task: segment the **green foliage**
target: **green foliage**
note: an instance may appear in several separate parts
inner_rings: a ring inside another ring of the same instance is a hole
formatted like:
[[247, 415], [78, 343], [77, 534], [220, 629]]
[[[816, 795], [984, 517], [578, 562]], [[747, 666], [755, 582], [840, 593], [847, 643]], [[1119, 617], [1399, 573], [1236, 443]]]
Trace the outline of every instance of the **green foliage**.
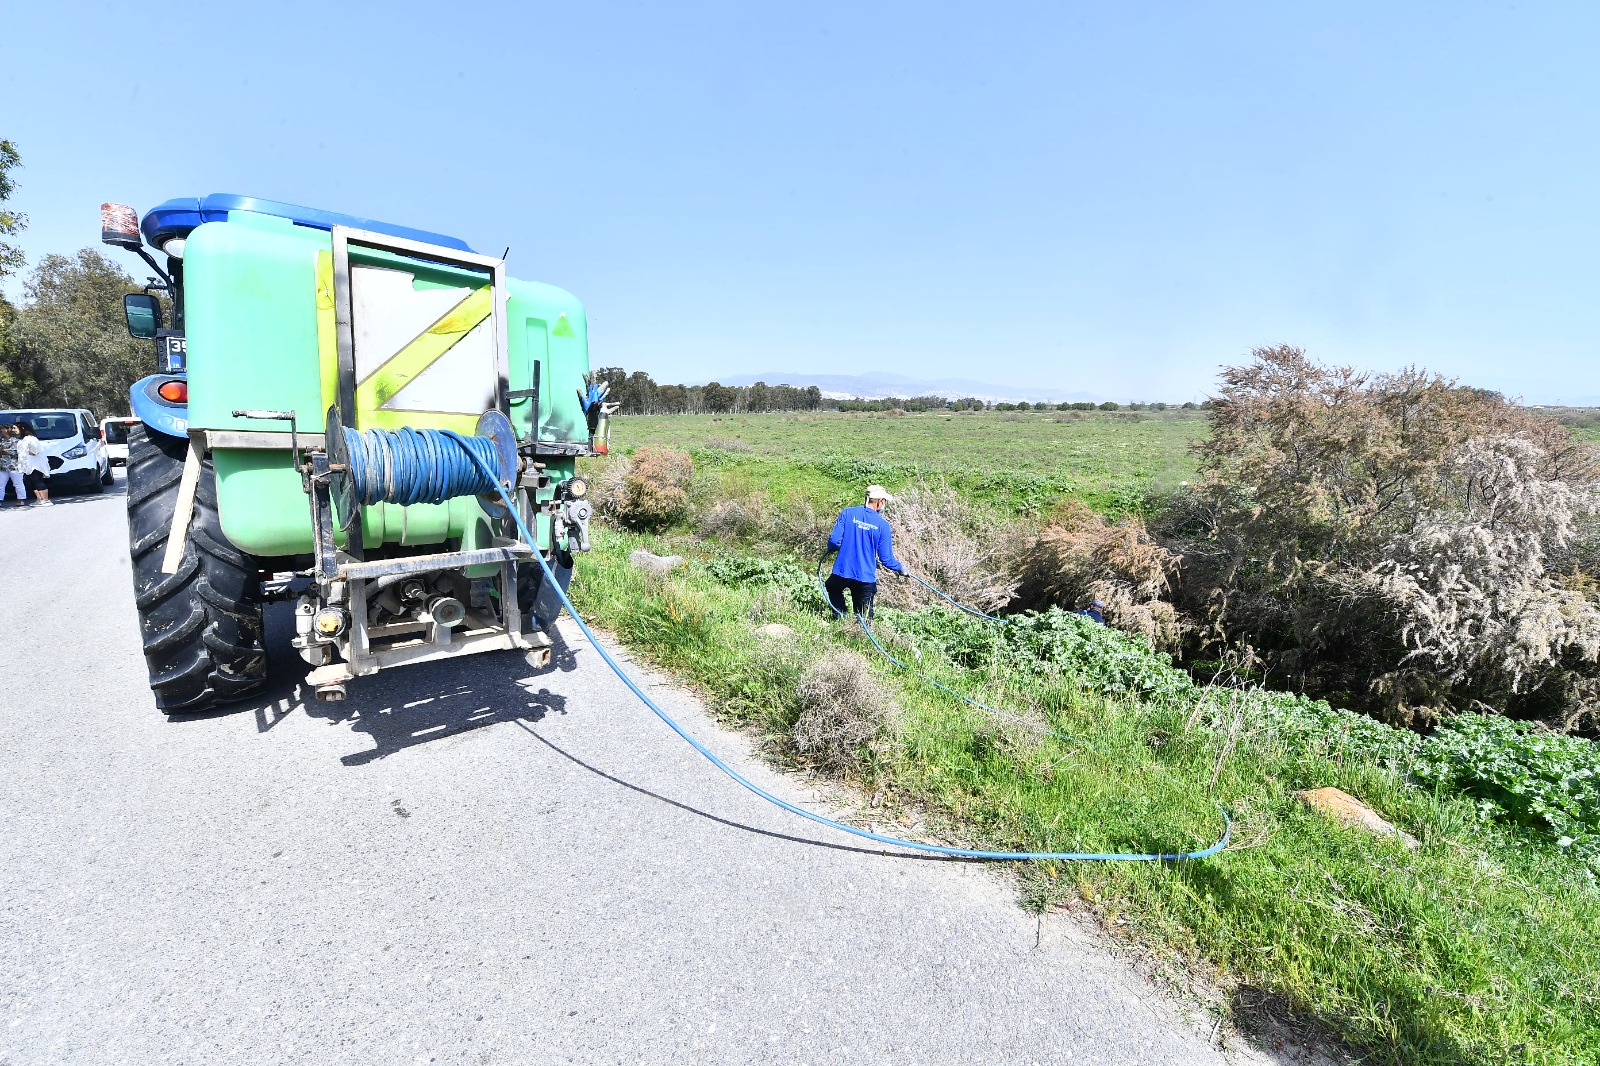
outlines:
[[[27, 227], [28, 220], [27, 215], [7, 209], [5, 205], [15, 190], [15, 181], [10, 172], [21, 167], [20, 155], [14, 143], [0, 138], [0, 237], [15, 236]], [[0, 280], [19, 270], [25, 261], [21, 248], [0, 239]], [[0, 321], [0, 354], [3, 354], [3, 335], [4, 323]]]
[[1395, 768], [1424, 785], [1471, 797], [1484, 818], [1527, 830], [1530, 840], [1578, 857], [1600, 874], [1600, 755], [1593, 741], [1553, 733], [1495, 715], [1472, 713], [1447, 720], [1428, 738], [1303, 695], [1256, 689], [1220, 692], [1198, 685], [1167, 656], [1122, 633], [1078, 615], [1054, 609], [999, 625], [952, 611], [882, 612], [895, 631], [917, 639], [965, 669], [988, 670], [1013, 678], [1024, 674], [1106, 698], [1163, 704], [1187, 714], [1205, 700], [1234, 702], [1250, 723], [1275, 739], [1327, 758], [1352, 758]]
[[737, 587], [767, 587], [780, 589], [797, 607], [817, 603], [819, 594], [815, 574], [795, 564], [754, 556], [726, 555], [714, 558], [706, 566], [707, 573], [721, 584]]
[[1600, 755], [1593, 741], [1554, 733], [1497, 716], [1469, 715], [1445, 722], [1423, 746], [1413, 772], [1418, 779], [1476, 798], [1484, 817], [1511, 821], [1527, 826], [1588, 863], [1593, 870], [1600, 873]]
[[151, 343], [130, 338], [122, 315], [122, 295], [140, 289], [126, 272], [95, 249], [85, 247], [74, 256], [47, 255], [26, 279], [26, 303], [17, 313], [9, 333], [10, 351], [0, 350], [10, 387], [0, 398], [6, 406], [67, 406], [88, 408], [103, 416], [124, 413], [128, 407], [128, 388], [154, 367]]
[[[1029, 864], [1018, 867], [1025, 901], [1038, 908], [1066, 902], [1096, 914], [1114, 934], [1202, 967], [1230, 988], [1248, 989], [1336, 1031], [1378, 1064], [1585, 1063], [1600, 1060], [1600, 891], [1546, 825], [1485, 811], [1470, 781], [1451, 786], [1409, 769], [1448, 758], [1462, 743], [1441, 734], [1431, 741], [1301, 696], [1203, 687], [1141, 643], [1071, 615], [1047, 612], [1006, 627], [949, 612], [881, 613], [878, 634], [930, 676], [1075, 740], [1066, 740], [979, 712], [889, 666], [858, 633], [819, 611], [803, 566], [722, 555], [656, 580], [623, 563], [635, 546], [695, 555], [698, 542], [687, 536], [667, 543], [600, 529], [573, 586], [580, 608], [650, 659], [697, 685], [720, 716], [749, 728], [780, 758], [795, 758], [796, 688], [804, 666], [841, 647], [862, 653], [903, 714], [893, 742], [874, 754], [868, 770], [886, 817], [915, 813], [924, 823], [912, 835], [998, 847], [1109, 850], [1177, 849], [1207, 843], [1218, 830], [1213, 798], [1235, 817], [1235, 846], [1206, 862], [1169, 864]], [[1542, 804], [1564, 810], [1592, 795], [1580, 764], [1561, 762], [1570, 744], [1521, 749], [1544, 738], [1520, 731], [1466, 757], [1471, 766], [1492, 766], [1505, 755], [1504, 740], [1547, 787], [1568, 790]], [[1417, 850], [1330, 822], [1298, 801], [1294, 790], [1328, 785], [1356, 794], [1422, 842]], [[750, 620], [760, 604], [762, 621], [780, 620], [795, 632], [781, 641], [755, 637]], [[771, 614], [771, 591], [784, 586], [801, 600], [785, 613]]]
[[1172, 665], [1171, 658], [1084, 616], [1053, 608], [1048, 611], [1017, 616], [1010, 624], [996, 624], [953, 611], [939, 610], [888, 616], [897, 630], [926, 640], [952, 661], [968, 669], [993, 668], [1005, 673], [1022, 672], [1107, 698], [1175, 701], [1192, 698], [1194, 688], [1187, 674]]

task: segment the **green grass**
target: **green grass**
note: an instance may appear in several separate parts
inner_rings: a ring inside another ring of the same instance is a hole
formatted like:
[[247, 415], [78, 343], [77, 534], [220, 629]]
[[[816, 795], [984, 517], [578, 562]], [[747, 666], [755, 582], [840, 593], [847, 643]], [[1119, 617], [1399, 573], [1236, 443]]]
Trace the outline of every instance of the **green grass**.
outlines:
[[[821, 611], [804, 561], [784, 557], [776, 540], [757, 561], [683, 531], [647, 538], [601, 528], [573, 586], [579, 606], [638, 652], [699, 687], [727, 724], [750, 731], [775, 761], [798, 761], [788, 734], [798, 711], [794, 685], [804, 665], [835, 646], [865, 653], [904, 713], [896, 741], [864, 764], [857, 783], [884, 803], [869, 816], [897, 832], [904, 813], [920, 838], [1018, 850], [1166, 851], [1202, 848], [1218, 833], [1217, 801], [1235, 815], [1234, 846], [1212, 860], [1173, 864], [1019, 863], [1024, 903], [1092, 908], [1110, 931], [1252, 1003], [1267, 1002], [1326, 1027], [1379, 1063], [1600, 1063], [1600, 894], [1588, 868], [1533, 822], [1566, 785], [1532, 776], [1515, 760], [1467, 781], [1416, 758], [1418, 738], [1301, 698], [1271, 694], [1242, 717], [1202, 708], [1190, 680], [1132, 638], [1067, 620], [1033, 660], [986, 629], [940, 613], [884, 616], [879, 630], [938, 680], [1087, 743], [1068, 742], [994, 720], [893, 669], [862, 638]], [[1044, 512], [1068, 494], [1108, 511], [1126, 510], [1194, 475], [1189, 445], [1205, 431], [1195, 417], [1029, 414], [675, 416], [619, 420], [617, 446], [672, 445], [695, 455], [703, 503], [761, 495], [779, 507], [803, 503], [823, 512], [856, 500], [868, 480], [898, 489], [921, 480], [945, 480], [1003, 517]], [[1333, 785], [1362, 798], [1420, 842], [1418, 849], [1335, 826], [1294, 798], [1295, 790]], [[664, 579], [648, 578], [625, 562], [636, 546], [688, 555], [691, 566]], [[755, 624], [775, 619], [797, 632], [779, 645], [756, 636]]]
[[617, 420], [612, 433], [619, 447], [630, 450], [639, 445], [668, 446], [691, 452], [701, 467], [712, 467], [749, 482], [833, 500], [844, 485], [853, 496], [868, 482], [880, 482], [894, 491], [916, 481], [942, 480], [1013, 512], [1036, 513], [1070, 494], [1112, 511], [1136, 508], [1146, 493], [1171, 490], [1195, 474], [1189, 446], [1204, 433], [1205, 421], [1195, 412], [1163, 412], [1060, 412], [879, 414], [830, 412], [742, 415], [630, 416]]
[[[574, 583], [580, 608], [647, 657], [698, 685], [727, 723], [750, 730], [777, 760], [796, 758], [786, 739], [796, 711], [793, 683], [803, 665], [836, 645], [866, 653], [904, 713], [898, 740], [864, 768], [859, 784], [884, 798], [883, 818], [914, 811], [923, 837], [1005, 849], [1146, 851], [1202, 848], [1220, 832], [1215, 800], [1235, 816], [1235, 846], [1209, 861], [1169, 864], [1022, 863], [1023, 900], [1033, 907], [1087, 900], [1111, 930], [1235, 990], [1269, 996], [1300, 1018], [1315, 1019], [1383, 1063], [1591, 1063], [1600, 1060], [1600, 896], [1580, 865], [1482, 818], [1472, 800], [1412, 783], [1380, 744], [1348, 742], [1350, 730], [1384, 729], [1363, 719], [1320, 734], [1301, 717], [1247, 716], [1227, 757], [1230, 714], [1196, 710], [1195, 693], [1123, 672], [1090, 685], [1073, 670], [1019, 671], [1012, 662], [959, 666], [914, 618], [902, 618], [895, 641], [922, 648], [924, 667], [950, 686], [996, 700], [1092, 747], [1001, 724], [905, 675], [876, 656], [863, 638], [818, 610], [796, 566], [788, 580], [719, 582], [702, 543], [690, 536], [644, 538], [604, 530]], [[1421, 842], [1419, 849], [1335, 826], [1297, 801], [1294, 790], [1328, 784], [1360, 796]], [[649, 578], [625, 562], [626, 552], [639, 545], [689, 554], [691, 566], [665, 579]], [[797, 634], [779, 645], [754, 635], [755, 621], [781, 620]], [[1128, 641], [1097, 628], [1087, 641]]]

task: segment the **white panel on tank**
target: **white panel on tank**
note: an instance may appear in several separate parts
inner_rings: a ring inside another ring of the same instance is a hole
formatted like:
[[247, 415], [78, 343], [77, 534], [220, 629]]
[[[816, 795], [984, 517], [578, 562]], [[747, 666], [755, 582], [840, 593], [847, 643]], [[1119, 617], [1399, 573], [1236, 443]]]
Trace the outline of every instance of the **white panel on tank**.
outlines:
[[[397, 269], [360, 265], [352, 268], [351, 281], [355, 368], [358, 383], [367, 379], [471, 293], [471, 288], [415, 289], [412, 273]], [[384, 405], [388, 409], [479, 414], [492, 405], [497, 378], [492, 315], [470, 331]]]

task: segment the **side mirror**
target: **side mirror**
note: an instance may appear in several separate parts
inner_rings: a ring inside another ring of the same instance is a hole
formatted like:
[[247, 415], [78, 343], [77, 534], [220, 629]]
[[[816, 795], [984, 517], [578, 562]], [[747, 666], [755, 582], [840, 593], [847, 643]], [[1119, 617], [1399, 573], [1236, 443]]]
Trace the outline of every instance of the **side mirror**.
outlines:
[[149, 293], [130, 293], [123, 296], [125, 318], [130, 335], [136, 339], [154, 339], [162, 326], [162, 315], [159, 300]]

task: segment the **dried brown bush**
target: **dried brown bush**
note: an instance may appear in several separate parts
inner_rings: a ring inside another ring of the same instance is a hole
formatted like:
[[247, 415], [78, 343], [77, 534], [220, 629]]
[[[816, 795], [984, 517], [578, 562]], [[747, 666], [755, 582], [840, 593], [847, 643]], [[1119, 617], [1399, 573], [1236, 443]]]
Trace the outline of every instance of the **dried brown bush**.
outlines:
[[1582, 572], [1578, 527], [1594, 509], [1600, 477], [1593, 450], [1576, 441], [1565, 426], [1496, 395], [1414, 369], [1372, 376], [1316, 363], [1287, 346], [1256, 351], [1251, 364], [1227, 369], [1210, 417], [1212, 435], [1197, 447], [1204, 480], [1174, 512], [1168, 531], [1184, 556], [1179, 603], [1208, 620], [1211, 638], [1253, 645], [1281, 685], [1358, 701], [1396, 721], [1421, 721], [1450, 708], [1477, 703], [1550, 719], [1571, 715], [1571, 700], [1597, 672], [1595, 599], [1551, 566]]
[[617, 519], [617, 509], [623, 500], [625, 479], [631, 468], [631, 460], [625, 454], [614, 453], [599, 460], [585, 460], [584, 470], [589, 486], [588, 497], [597, 514], [613, 519]]
[[1168, 599], [1171, 580], [1178, 570], [1179, 557], [1156, 542], [1139, 518], [1130, 517], [1112, 521], [1071, 499], [1059, 507], [1046, 527], [1034, 537], [1022, 542], [1014, 558], [1019, 602], [1031, 606], [1085, 607], [1097, 597], [1105, 603], [1104, 615], [1108, 625], [1143, 636], [1157, 649], [1176, 650], [1186, 628], [1182, 617]]
[[866, 658], [853, 651], [837, 650], [827, 653], [804, 671], [796, 688], [800, 709], [791, 734], [796, 748], [828, 772], [843, 773], [856, 769], [893, 733], [899, 710], [873, 676]]
[[696, 512], [694, 527], [704, 535], [720, 541], [757, 536], [767, 529], [772, 517], [772, 509], [765, 495], [760, 492], [747, 497], [722, 499], [708, 508]]
[[687, 453], [667, 448], [639, 447], [621, 477], [621, 483], [614, 496], [608, 498], [608, 512], [624, 525], [639, 530], [661, 529], [688, 516], [691, 506], [689, 491], [694, 473], [693, 462]]
[[832, 527], [832, 518], [818, 511], [807, 499], [787, 500], [769, 516], [767, 535], [780, 546], [807, 558], [814, 558], [826, 543]]
[[[989, 612], [1010, 602], [1017, 586], [1007, 573], [1005, 534], [992, 515], [973, 506], [968, 500], [950, 488], [917, 486], [904, 491], [884, 512], [892, 527], [894, 552], [906, 569], [941, 589], [960, 602]], [[879, 598], [886, 606], [913, 609], [944, 602], [912, 581], [890, 578], [879, 583]]]

